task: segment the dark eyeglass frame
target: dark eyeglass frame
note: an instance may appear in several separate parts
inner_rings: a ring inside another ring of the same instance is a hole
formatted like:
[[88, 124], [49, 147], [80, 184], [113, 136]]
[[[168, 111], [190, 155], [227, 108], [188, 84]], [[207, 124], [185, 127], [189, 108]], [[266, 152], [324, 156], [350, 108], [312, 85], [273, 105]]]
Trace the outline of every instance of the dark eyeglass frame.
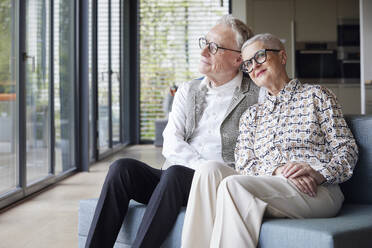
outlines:
[[[253, 71], [253, 61], [254, 59], [257, 64], [262, 64], [266, 62], [267, 58], [267, 51], [275, 52], [279, 52], [282, 50], [276, 49], [260, 49], [255, 53], [253, 57], [247, 60], [243, 61], [240, 67], [241, 71], [247, 73], [249, 73]], [[265, 57], [264, 61], [260, 62], [256, 60], [258, 59], [256, 58], [259, 53], [261, 53], [264, 52]], [[252, 65], [251, 69], [249, 71], [248, 68], [249, 66], [246, 65], [249, 61], [251, 66]]]
[[[219, 45], [213, 42], [208, 42], [206, 38], [204, 37], [200, 37], [199, 40], [199, 45], [200, 49], [204, 49], [207, 45], [208, 47], [208, 51], [213, 55], [217, 53], [218, 49], [220, 49], [232, 51], [240, 53], [242, 52], [240, 50], [236, 50], [219, 46]], [[215, 52], [212, 52], [211, 47], [211, 45], [215, 46], [216, 48]]]

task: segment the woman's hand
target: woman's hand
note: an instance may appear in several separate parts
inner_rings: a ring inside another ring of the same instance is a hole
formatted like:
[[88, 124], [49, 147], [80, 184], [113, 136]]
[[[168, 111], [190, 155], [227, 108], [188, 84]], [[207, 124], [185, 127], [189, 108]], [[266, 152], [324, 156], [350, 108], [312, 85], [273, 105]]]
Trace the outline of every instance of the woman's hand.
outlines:
[[290, 162], [282, 166], [281, 173], [284, 177], [291, 179], [298, 178], [296, 177], [308, 176], [312, 177], [315, 181], [317, 185], [322, 184], [325, 180], [325, 178], [317, 171], [312, 168], [309, 164], [302, 162]]
[[312, 197], [315, 197], [317, 193], [317, 188], [318, 184], [316, 182], [311, 176], [298, 176], [300, 177], [293, 178], [289, 178], [289, 182], [290, 180], [302, 193], [307, 194]]
[[310, 196], [315, 197], [317, 192], [317, 186], [325, 181], [325, 178], [318, 172], [312, 168], [309, 164], [302, 162], [290, 162], [288, 163], [276, 168], [273, 174], [277, 175], [281, 174], [294, 184], [300, 191]]

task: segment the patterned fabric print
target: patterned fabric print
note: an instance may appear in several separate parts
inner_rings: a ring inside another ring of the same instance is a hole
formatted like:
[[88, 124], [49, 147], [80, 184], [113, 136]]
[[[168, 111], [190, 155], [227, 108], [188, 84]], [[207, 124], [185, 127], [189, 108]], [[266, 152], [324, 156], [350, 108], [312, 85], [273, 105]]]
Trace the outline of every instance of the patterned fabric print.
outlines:
[[252, 106], [240, 117], [239, 134], [235, 150], [236, 169], [239, 173], [247, 175], [271, 175], [276, 168], [290, 161], [305, 162], [318, 171], [326, 178], [326, 184], [335, 184], [344, 182], [351, 177], [358, 157], [358, 149], [353, 136], [344, 119], [339, 105], [334, 94], [326, 88], [318, 85], [301, 84], [299, 80], [293, 79], [285, 86], [277, 96], [272, 96], [267, 93], [266, 101]]

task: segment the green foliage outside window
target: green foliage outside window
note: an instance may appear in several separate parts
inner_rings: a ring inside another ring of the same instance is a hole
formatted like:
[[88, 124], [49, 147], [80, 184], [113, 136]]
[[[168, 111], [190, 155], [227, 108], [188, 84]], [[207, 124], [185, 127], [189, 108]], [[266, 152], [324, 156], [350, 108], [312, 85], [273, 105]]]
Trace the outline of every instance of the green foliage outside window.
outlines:
[[[140, 34], [140, 75], [141, 91], [140, 98], [141, 140], [153, 140], [155, 131], [155, 120], [165, 118], [162, 108], [162, 103], [165, 96], [169, 91], [170, 86], [179, 84], [200, 76], [197, 70], [197, 62], [195, 62], [195, 57], [199, 57], [199, 50], [192, 50], [191, 46], [198, 43], [194, 35], [202, 35], [214, 24], [216, 19], [228, 12], [227, 0], [224, 6], [220, 6], [221, 1], [209, 0], [204, 1], [188, 0], [140, 0], [140, 20], [139, 24]], [[201, 21], [194, 20], [201, 17]]]
[[11, 24], [12, 26], [11, 9], [11, 0], [0, 0], [0, 32], [1, 36], [0, 41], [0, 93], [14, 93], [14, 83], [12, 83], [11, 72], [11, 61], [12, 41]]

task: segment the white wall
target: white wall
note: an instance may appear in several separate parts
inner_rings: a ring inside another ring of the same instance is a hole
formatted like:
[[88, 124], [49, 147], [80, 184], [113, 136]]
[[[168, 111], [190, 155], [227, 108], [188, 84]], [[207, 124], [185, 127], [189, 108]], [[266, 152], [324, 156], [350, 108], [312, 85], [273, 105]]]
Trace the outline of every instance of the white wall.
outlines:
[[[361, 37], [361, 83], [360, 88], [355, 83], [353, 87], [360, 89], [359, 94], [349, 94], [350, 89], [346, 94], [340, 94], [340, 102], [344, 96], [348, 106], [350, 101], [353, 101], [358, 110], [353, 112], [355, 114], [372, 114], [372, 6], [372, 0], [263, 0], [232, 0], [232, 14], [236, 17], [244, 21], [252, 28], [255, 33], [269, 32], [274, 34], [281, 38], [287, 40], [285, 44], [289, 59], [287, 65], [287, 70], [290, 77], [294, 76], [294, 69], [295, 59], [294, 55], [295, 47], [299, 42], [328, 42], [337, 46], [337, 31], [336, 26], [339, 19], [360, 19]], [[342, 84], [338, 86], [342, 88], [351, 86]], [[371, 84], [364, 84], [369, 81]], [[360, 99], [361, 104], [357, 105]], [[322, 83], [327, 83], [325, 79]]]
[[251, 27], [252, 26], [248, 23], [247, 22], [247, 4], [248, 0], [247, 1], [243, 0], [233, 0], [231, 1], [232, 9], [232, 15], [237, 18], [241, 20], [247, 24]]
[[287, 71], [290, 78], [294, 76], [293, 64], [294, 66], [293, 56], [294, 47], [293, 40], [294, 34], [292, 29], [293, 15], [294, 12], [292, 0], [258, 0], [232, 0], [232, 14], [236, 17], [246, 22], [246, 24], [252, 28], [255, 34], [262, 33], [271, 33], [277, 36], [284, 41], [288, 59], [287, 62]]

